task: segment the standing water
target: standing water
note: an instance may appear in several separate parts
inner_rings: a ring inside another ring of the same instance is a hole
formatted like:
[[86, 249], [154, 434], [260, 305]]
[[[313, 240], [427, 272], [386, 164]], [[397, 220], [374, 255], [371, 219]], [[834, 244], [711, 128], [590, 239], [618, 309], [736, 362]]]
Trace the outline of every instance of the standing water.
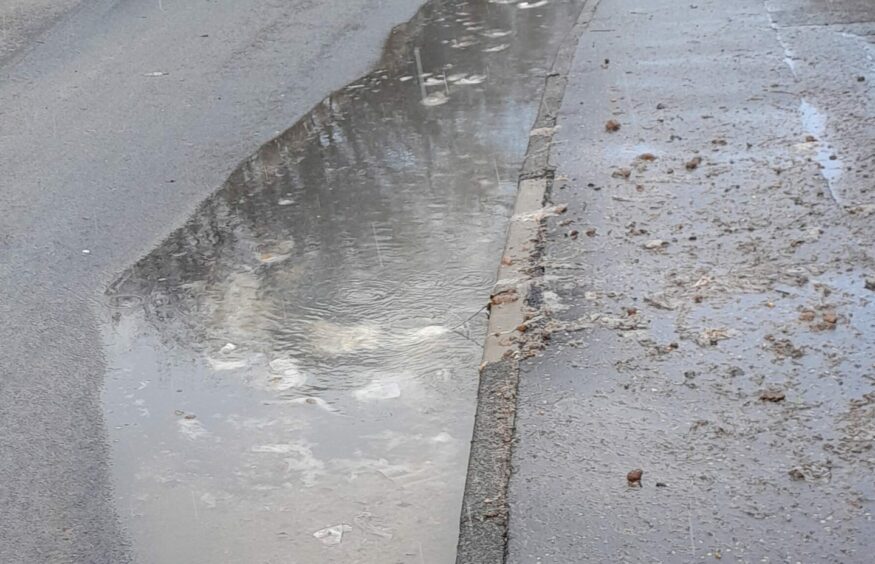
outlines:
[[580, 11], [581, 0], [521, 3], [481, 0], [429, 2], [412, 21], [392, 32], [377, 70], [325, 99], [305, 117], [242, 164], [186, 224], [116, 281], [107, 292], [106, 338], [110, 369], [104, 392], [105, 414], [113, 444], [113, 478], [118, 510], [140, 563], [292, 562], [453, 562], [485, 325], [482, 308], [488, 299], [515, 194], [516, 178], [547, 70], [558, 45]]

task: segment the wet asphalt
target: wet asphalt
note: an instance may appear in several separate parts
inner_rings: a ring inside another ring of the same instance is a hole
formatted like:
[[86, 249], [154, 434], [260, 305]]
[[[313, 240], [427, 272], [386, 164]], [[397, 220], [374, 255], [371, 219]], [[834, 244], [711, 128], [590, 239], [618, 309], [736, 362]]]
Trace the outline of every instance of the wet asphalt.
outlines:
[[873, 10], [870, 2], [770, 1], [696, 2], [602, 0], [577, 49], [550, 157], [556, 172], [550, 203], [567, 205], [567, 213], [548, 219], [540, 265], [539, 309], [530, 315], [545, 317], [546, 350], [521, 362], [509, 503], [508, 562], [871, 562], [873, 543], [875, 412], [875, 284], [868, 282], [875, 268], [873, 168]]
[[99, 393], [106, 366], [95, 308], [104, 288], [186, 219], [206, 196], [222, 185], [237, 164], [300, 117], [327, 94], [368, 72], [392, 26], [407, 21], [421, 4], [418, 0], [318, 2], [223, 1], [216, 3], [107, 1], [98, 0], [29, 20], [2, 19], [10, 37], [16, 33], [16, 46], [7, 50], [0, 71], [0, 208], [4, 209], [0, 223], [0, 439], [0, 561], [22, 563], [69, 562], [119, 563], [129, 561], [128, 538], [119, 528], [109, 489], [108, 452]]
[[[470, 427], [473, 386], [459, 381], [476, 359], [478, 321], [466, 317], [487, 289], [513, 193], [513, 171], [520, 161], [551, 48], [536, 18], [555, 18], [553, 29], [572, 23], [577, 3], [505, 2], [433, 2], [387, 43], [379, 70], [368, 75], [391, 26], [411, 19], [421, 2], [228, 2], [192, 5], [168, 1], [8, 4], [0, 56], [0, 289], [0, 562], [281, 561], [287, 549], [307, 561], [448, 561], [465, 455], [456, 445]], [[553, 201], [569, 203], [569, 215], [550, 221], [542, 296], [553, 346], [522, 365], [508, 553], [511, 562], [762, 560], [864, 562], [871, 547], [872, 394], [871, 295], [863, 284], [871, 269], [871, 166], [871, 6], [865, 0], [683, 4], [601, 0], [603, 9], [581, 41], [560, 124]], [[432, 74], [424, 91], [411, 81], [413, 45]], [[690, 85], [720, 69], [706, 95], [689, 96]], [[456, 307], [431, 304], [419, 318], [402, 314], [421, 305], [423, 295]], [[644, 469], [643, 488], [625, 481], [635, 467]], [[640, 67], [670, 69], [652, 84]], [[373, 323], [374, 303], [389, 305], [390, 315]], [[456, 365], [438, 370], [439, 354], [451, 355]], [[618, 134], [604, 132], [607, 118], [623, 124]]]
[[151, 3], [98, 1], [6, 5], [0, 74], [0, 203], [6, 212], [0, 222], [0, 314], [0, 450], [0, 562], [286, 562], [438, 562], [453, 561], [482, 342], [483, 317], [516, 188], [516, 178], [552, 55], [583, 4], [577, 1], [517, 3], [501, 0], [410, 2], [229, 2], [192, 4], [167, 0]]
[[517, 189], [516, 179], [552, 57], [583, 3], [557, 2], [528, 8], [485, 1], [427, 2], [410, 21], [393, 31], [374, 70], [331, 94], [299, 121], [247, 159], [180, 229], [111, 283], [103, 300], [107, 366], [103, 405], [111, 445], [112, 481], [120, 518], [139, 562], [285, 562], [292, 553], [297, 562], [450, 562], [454, 561], [488, 301]]

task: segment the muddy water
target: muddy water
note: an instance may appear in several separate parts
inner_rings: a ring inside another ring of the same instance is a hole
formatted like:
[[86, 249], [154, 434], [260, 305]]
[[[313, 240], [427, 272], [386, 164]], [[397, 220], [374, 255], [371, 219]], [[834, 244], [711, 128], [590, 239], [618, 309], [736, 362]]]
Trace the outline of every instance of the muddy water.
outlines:
[[515, 180], [546, 72], [560, 40], [580, 9], [580, 2], [430, 1], [412, 21], [392, 32], [377, 70], [326, 98], [311, 113], [248, 159], [184, 226], [121, 276], [107, 291], [106, 337], [109, 372], [104, 392], [105, 416], [112, 437], [114, 484], [118, 508], [140, 562], [452, 562], [470, 435], [487, 301], [515, 193]]

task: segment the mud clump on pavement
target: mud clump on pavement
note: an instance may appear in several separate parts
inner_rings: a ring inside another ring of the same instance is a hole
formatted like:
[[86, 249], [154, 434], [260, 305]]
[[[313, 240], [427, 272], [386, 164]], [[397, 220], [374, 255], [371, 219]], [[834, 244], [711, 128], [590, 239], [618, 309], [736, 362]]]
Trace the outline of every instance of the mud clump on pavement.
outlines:
[[798, 359], [802, 358], [805, 354], [804, 348], [797, 347], [788, 339], [776, 339], [770, 335], [766, 335], [766, 341], [771, 343], [771, 349], [778, 358], [781, 359], [787, 358]]
[[690, 171], [697, 169], [702, 162], [702, 157], [696, 156], [685, 163], [685, 168]]
[[490, 300], [492, 305], [498, 305], [510, 303], [517, 301], [520, 298], [516, 290], [507, 290], [493, 295]]
[[635, 469], [628, 472], [626, 477], [627, 481], [630, 486], [636, 486], [641, 487], [642, 483], [643, 469]]
[[816, 316], [815, 312], [811, 310], [804, 310], [799, 314], [798, 319], [801, 321], [809, 322], [815, 320]]
[[824, 462], [808, 463], [793, 467], [788, 472], [789, 477], [795, 481], [804, 481], [825, 484], [830, 482], [832, 475], [832, 466], [829, 460]]
[[617, 121], [613, 119], [611, 119], [606, 122], [604, 127], [607, 132], [612, 133], [619, 131], [622, 125]]
[[759, 397], [761, 401], [771, 402], [775, 403], [784, 401], [786, 396], [784, 392], [779, 390], [766, 390], [761, 393]]

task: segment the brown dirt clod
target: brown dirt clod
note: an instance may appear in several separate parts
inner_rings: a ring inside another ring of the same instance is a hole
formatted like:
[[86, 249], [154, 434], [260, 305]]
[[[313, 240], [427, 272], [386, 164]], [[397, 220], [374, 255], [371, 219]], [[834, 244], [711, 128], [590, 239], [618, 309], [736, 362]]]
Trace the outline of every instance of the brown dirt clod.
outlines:
[[760, 393], [759, 399], [762, 401], [766, 401], [775, 403], [783, 401], [786, 397], [784, 392], [779, 390], [766, 390]]
[[516, 292], [516, 291], [510, 290], [496, 294], [491, 297], [491, 305], [497, 305], [511, 303], [516, 301], [520, 298]]
[[702, 161], [702, 159], [699, 155], [689, 160], [685, 165], [686, 169], [692, 171], [699, 167]]
[[636, 485], [640, 486], [643, 473], [643, 469], [633, 469], [627, 473], [626, 477], [629, 485]]

